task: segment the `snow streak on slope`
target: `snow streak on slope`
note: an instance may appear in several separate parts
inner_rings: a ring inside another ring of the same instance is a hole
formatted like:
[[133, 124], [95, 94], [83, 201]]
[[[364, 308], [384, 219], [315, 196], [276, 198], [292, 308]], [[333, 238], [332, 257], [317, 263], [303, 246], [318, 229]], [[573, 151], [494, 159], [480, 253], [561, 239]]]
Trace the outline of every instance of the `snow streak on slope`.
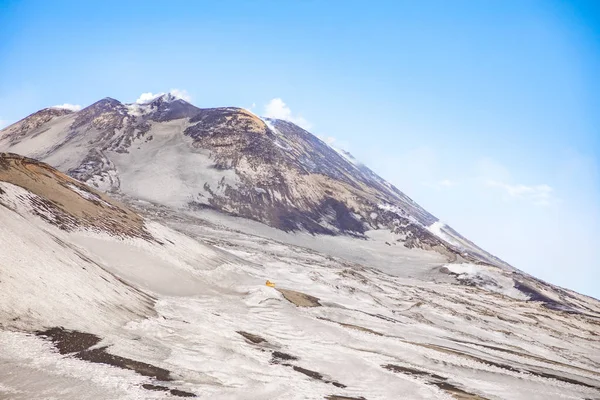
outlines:
[[431, 225], [427, 228], [428, 230], [438, 237], [454, 246], [460, 247], [460, 244], [451, 237], [444, 232], [443, 230], [446, 225], [442, 222], [440, 221], [436, 221]]
[[483, 289], [499, 293], [520, 300], [527, 300], [530, 298], [527, 295], [515, 288], [515, 282], [510, 274], [496, 267], [482, 265], [466, 264], [448, 264], [444, 266], [452, 273], [457, 275], [457, 279], [465, 283], [475, 285]]

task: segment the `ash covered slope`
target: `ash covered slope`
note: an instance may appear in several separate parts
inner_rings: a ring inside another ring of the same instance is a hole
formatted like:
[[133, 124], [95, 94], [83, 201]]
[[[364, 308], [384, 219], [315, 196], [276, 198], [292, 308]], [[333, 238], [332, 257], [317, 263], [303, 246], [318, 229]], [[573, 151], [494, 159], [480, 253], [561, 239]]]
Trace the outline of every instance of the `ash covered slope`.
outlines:
[[235, 258], [183, 236], [155, 223], [147, 221], [124, 205], [39, 161], [8, 153], [0, 153], [0, 290], [0, 327], [12, 327], [29, 330], [52, 326], [63, 326], [78, 329], [105, 330], [137, 318], [153, 314], [153, 296], [157, 294], [175, 294], [182, 295], [207, 291], [206, 285], [193, 276], [195, 270], [223, 265]]
[[[199, 279], [200, 270], [206, 274], [237, 259], [143, 218], [118, 202], [45, 164], [16, 154], [0, 153], [0, 350], [0, 398], [20, 399], [79, 398], [116, 399], [164, 398], [163, 394], [150, 396], [146, 387], [156, 380], [172, 381], [176, 378], [165, 367], [170, 348], [162, 348], [157, 352], [152, 339], [131, 335], [126, 325], [157, 317], [156, 303], [160, 297], [215, 293], [210, 278]], [[172, 385], [162, 386], [173, 395], [191, 395]]]
[[[0, 385], [0, 398], [23, 400], [47, 398], [76, 399], [161, 399], [196, 395], [218, 399], [344, 399], [426, 398], [431, 399], [532, 399], [597, 398], [600, 393], [600, 366], [598, 334], [600, 302], [550, 287], [527, 286], [533, 301], [525, 301], [523, 289], [513, 290], [509, 272], [495, 267], [447, 264], [448, 274], [466, 285], [450, 281], [436, 282], [395, 276], [340, 258], [214, 225], [161, 213], [165, 223], [180, 224], [177, 232], [143, 218], [107, 196], [38, 161], [11, 154], [0, 154]], [[548, 308], [550, 297], [566, 296], [580, 311], [564, 312], [564, 303]], [[366, 249], [374, 243], [343, 236], [319, 237], [333, 242], [357, 242]], [[264, 286], [266, 276], [276, 282], [276, 288]], [[507, 284], [499, 293], [494, 284]], [[484, 285], [470, 283], [484, 279]]]
[[125, 283], [61, 238], [61, 231], [92, 228], [96, 231], [128, 236], [147, 237], [147, 233], [141, 223], [141, 218], [99, 193], [90, 190], [80, 183], [42, 163], [15, 155], [0, 153], [0, 274], [0, 326], [4, 328], [34, 329], [46, 326], [69, 325], [85, 330], [98, 325], [105, 327], [117, 326], [131, 319], [151, 314], [153, 299]]
[[0, 151], [9, 151], [37, 158], [86, 183], [105, 191], [121, 192], [131, 198], [144, 200], [178, 209], [210, 208], [234, 215], [252, 219], [285, 231], [301, 230], [319, 234], [343, 234], [360, 235], [371, 229], [392, 229], [404, 246], [438, 251], [453, 259], [483, 262], [510, 268], [507, 264], [460, 237], [449, 227], [431, 230], [438, 220], [396, 188], [342, 152], [338, 152], [310, 133], [291, 123], [282, 120], [262, 119], [241, 108], [200, 109], [171, 95], [164, 95], [144, 104], [123, 104], [111, 98], [105, 98], [78, 112], [52, 109], [42, 110], [0, 131]]

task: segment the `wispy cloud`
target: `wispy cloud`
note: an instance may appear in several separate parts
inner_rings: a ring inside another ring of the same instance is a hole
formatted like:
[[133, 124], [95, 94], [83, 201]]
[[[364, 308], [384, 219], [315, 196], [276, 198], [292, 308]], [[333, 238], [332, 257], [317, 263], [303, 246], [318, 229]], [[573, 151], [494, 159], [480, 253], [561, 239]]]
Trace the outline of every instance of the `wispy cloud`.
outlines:
[[336, 138], [329, 136], [330, 137], [325, 137], [319, 136], [320, 139], [329, 145], [333, 145], [337, 140]]
[[456, 185], [458, 183], [454, 181], [449, 179], [445, 179], [440, 181], [439, 180], [438, 184], [443, 187], [451, 187]]
[[423, 185], [432, 188], [439, 190], [444, 189], [448, 189], [454, 187], [458, 185], [458, 182], [450, 179], [443, 179], [438, 181], [430, 182], [424, 182]]
[[66, 103], [60, 105], [56, 105], [50, 108], [65, 109], [72, 111], [77, 111], [81, 110], [82, 106], [81, 105], [77, 105]]
[[[141, 94], [135, 102], [138, 104], [144, 104], [149, 102], [167, 93], [163, 92], [157, 93], [146, 92]], [[168, 93], [178, 98], [188, 102], [192, 100], [192, 98], [186, 90], [176, 89], [171, 89]]]
[[532, 204], [540, 206], [548, 206], [554, 201], [553, 188], [546, 184], [532, 185], [530, 186], [522, 184], [518, 184], [514, 185], [489, 179], [486, 183], [487, 187], [497, 188], [503, 191], [507, 198], [520, 199], [524, 199], [529, 200]]
[[291, 110], [284, 101], [280, 98], [274, 98], [267, 103], [265, 107], [264, 113], [264, 117], [285, 120], [294, 123], [299, 126], [305, 129], [310, 129], [312, 125], [304, 118], [302, 116], [293, 114]]
[[6, 120], [1, 117], [0, 118], [0, 129], [2, 129], [7, 126], [9, 125], [7, 124], [9, 124], [7, 120]]

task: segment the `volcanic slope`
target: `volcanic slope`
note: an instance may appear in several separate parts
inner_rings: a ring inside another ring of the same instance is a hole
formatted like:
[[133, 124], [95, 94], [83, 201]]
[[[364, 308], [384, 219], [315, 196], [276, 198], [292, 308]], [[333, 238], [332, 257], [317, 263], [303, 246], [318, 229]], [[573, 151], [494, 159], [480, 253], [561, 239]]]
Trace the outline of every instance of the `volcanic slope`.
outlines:
[[[528, 296], [505, 281], [511, 273], [503, 269], [461, 263], [444, 264], [446, 280], [435, 281], [396, 276], [360, 263], [230, 228], [155, 205], [141, 207], [151, 219], [38, 161], [11, 154], [0, 155], [0, 399], [140, 399], [188, 397], [227, 399], [552, 399], [591, 399], [600, 397], [600, 303], [596, 300], [550, 286], [539, 287], [527, 280]], [[487, 287], [466, 282], [477, 276], [488, 279]], [[561, 308], [560, 295], [568, 299], [577, 310]], [[359, 240], [351, 237], [330, 237], [331, 243]], [[419, 250], [413, 262], [430, 252]], [[265, 286], [266, 278], [275, 283], [275, 287]]]
[[487, 263], [509, 269], [509, 265], [481, 249], [430, 214], [406, 195], [345, 152], [334, 149], [310, 133], [294, 124], [283, 120], [260, 118], [246, 110], [232, 107], [200, 109], [167, 93], [144, 104], [123, 104], [115, 99], [105, 98], [77, 112], [56, 108], [43, 109], [0, 131], [0, 151], [14, 152], [46, 162], [80, 181], [102, 190], [184, 211], [217, 210], [223, 213], [257, 221], [287, 232], [308, 232], [314, 234], [364, 236], [368, 231], [384, 229], [395, 233], [394, 240], [406, 247], [433, 250], [452, 260]]

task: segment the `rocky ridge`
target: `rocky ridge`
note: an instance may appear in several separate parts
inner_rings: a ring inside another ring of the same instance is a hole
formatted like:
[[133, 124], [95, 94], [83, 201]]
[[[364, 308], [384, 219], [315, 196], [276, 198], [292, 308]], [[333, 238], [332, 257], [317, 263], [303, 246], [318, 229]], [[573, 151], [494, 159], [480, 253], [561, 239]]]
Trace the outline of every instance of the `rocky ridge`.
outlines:
[[[201, 109], [168, 93], [144, 104], [124, 104], [112, 98], [105, 98], [77, 112], [51, 109], [42, 110], [0, 131], [0, 151], [9, 151], [37, 158], [54, 166], [80, 181], [104, 191], [123, 194], [129, 197], [186, 210], [213, 209], [229, 214], [255, 220], [285, 231], [306, 231], [314, 234], [363, 236], [370, 229], [389, 229], [397, 234], [397, 240], [410, 248], [432, 249], [446, 255], [453, 261], [467, 260], [511, 268], [506, 263], [481, 249], [447, 226], [443, 237], [426, 228], [437, 222], [436, 218], [395, 187], [349, 156], [337, 151], [307, 131], [290, 122], [274, 119], [261, 118], [244, 109], [232, 107]], [[158, 182], [165, 183], [164, 191], [160, 193], [151, 187]]]

